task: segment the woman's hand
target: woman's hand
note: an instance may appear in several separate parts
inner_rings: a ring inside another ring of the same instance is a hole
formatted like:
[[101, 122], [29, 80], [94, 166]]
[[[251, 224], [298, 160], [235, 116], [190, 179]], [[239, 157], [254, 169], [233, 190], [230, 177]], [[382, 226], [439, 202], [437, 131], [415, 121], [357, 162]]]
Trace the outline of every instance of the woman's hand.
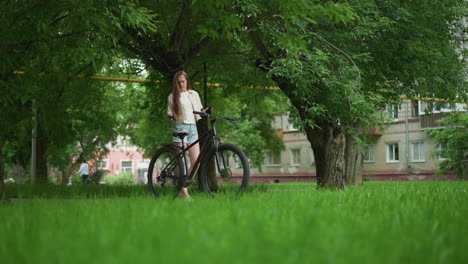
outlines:
[[167, 114], [167, 118], [170, 120], [176, 121], [174, 120], [176, 120], [174, 116], [175, 115]]
[[203, 112], [211, 114], [211, 113], [213, 109], [211, 106], [209, 106], [202, 110], [202, 112]]

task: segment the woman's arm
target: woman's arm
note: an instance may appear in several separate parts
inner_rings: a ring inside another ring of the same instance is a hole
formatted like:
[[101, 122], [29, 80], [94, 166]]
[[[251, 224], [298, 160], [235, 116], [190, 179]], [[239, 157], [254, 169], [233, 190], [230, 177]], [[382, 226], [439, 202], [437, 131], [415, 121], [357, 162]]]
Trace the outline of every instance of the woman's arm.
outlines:
[[172, 109], [172, 93], [168, 96], [167, 107], [167, 117], [172, 120], [176, 120], [175, 119]]

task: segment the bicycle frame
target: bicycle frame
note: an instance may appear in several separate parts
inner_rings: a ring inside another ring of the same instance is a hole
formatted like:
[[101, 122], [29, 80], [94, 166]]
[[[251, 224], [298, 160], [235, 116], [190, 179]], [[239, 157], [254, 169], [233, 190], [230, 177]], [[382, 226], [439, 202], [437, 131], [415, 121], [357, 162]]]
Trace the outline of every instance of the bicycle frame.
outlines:
[[[221, 140], [217, 135], [214, 123], [218, 120], [214, 119], [215, 120], [211, 120], [211, 128], [194, 142], [189, 144], [187, 147], [184, 147], [184, 143], [182, 139], [182, 146], [175, 145], [174, 143], [168, 144], [162, 144], [164, 145], [180, 151], [165, 167], [163, 170], [166, 170], [169, 165], [173, 164], [179, 156], [183, 158], [185, 168], [184, 169], [184, 173], [183, 177], [187, 179], [193, 179], [199, 168], [201, 161], [208, 152], [206, 151], [209, 145], [205, 144], [200, 152], [200, 154], [194, 164], [192, 164], [192, 169], [189, 175], [188, 170], [186, 155], [185, 155], [187, 151], [198, 143], [203, 139], [211, 137], [213, 140], [213, 144], [216, 154], [218, 151], [218, 147]], [[218, 171], [221, 171], [221, 165], [226, 168], [225, 164], [220, 164], [218, 159], [218, 155], [215, 155], [216, 163]], [[225, 161], [224, 156], [222, 159], [224, 163]]]

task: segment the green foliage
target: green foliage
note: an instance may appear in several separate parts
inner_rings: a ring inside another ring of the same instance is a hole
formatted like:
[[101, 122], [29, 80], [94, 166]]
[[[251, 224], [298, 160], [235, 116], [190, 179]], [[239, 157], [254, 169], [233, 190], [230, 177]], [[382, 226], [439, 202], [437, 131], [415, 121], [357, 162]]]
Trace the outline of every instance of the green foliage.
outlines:
[[134, 185], [135, 181], [132, 173], [126, 172], [124, 172], [117, 175], [106, 174], [103, 178], [102, 181], [103, 181], [107, 184], [112, 185], [116, 185], [125, 186]]
[[445, 128], [438, 130], [428, 130], [427, 133], [434, 138], [439, 147], [441, 147], [439, 151], [436, 152], [436, 156], [445, 158], [439, 164], [439, 170], [437, 171], [437, 175], [442, 176], [452, 173], [457, 177], [465, 179], [468, 175], [468, 114], [465, 112], [454, 112], [448, 116], [437, 121], [439, 125], [443, 126]]
[[349, 44], [368, 54], [368, 60], [362, 65], [366, 76], [363, 81], [367, 85], [366, 89], [376, 91], [383, 88], [388, 90], [383, 94], [389, 97], [396, 97], [403, 94], [409, 96], [423, 96], [453, 99], [461, 97], [466, 98], [466, 87], [464, 79], [464, 64], [459, 52], [462, 42], [460, 36], [466, 33], [466, 27], [462, 24], [467, 8], [466, 4], [463, 0], [449, 1], [429, 1], [414, 0], [405, 2], [383, 1], [346, 1], [359, 13], [359, 22], [355, 29], [350, 34], [344, 35]]
[[292, 115], [293, 121], [300, 128], [318, 128], [326, 124], [350, 134], [359, 136], [358, 142], [365, 141], [367, 129], [375, 126], [381, 129], [385, 117], [378, 114], [389, 102], [397, 102], [400, 95], [439, 97], [449, 99], [464, 98], [468, 95], [464, 78], [465, 69], [463, 59], [458, 51], [462, 42], [456, 35], [461, 36], [467, 31], [462, 25], [463, 17], [466, 12], [466, 4], [463, 0], [453, 1], [405, 1], [401, 3], [393, 1], [360, 1], [348, 0], [337, 3], [313, 1], [240, 1], [239, 8], [247, 27], [246, 40], [256, 52], [256, 62], [258, 67], [268, 72], [268, 76], [278, 84], [286, 95], [293, 103]]
[[[69, 178], [67, 184], [74, 185], [82, 185], [82, 176], [80, 174], [76, 174], [69, 177], [71, 177], [71, 182]], [[54, 183], [53, 181], [52, 183]]]
[[[214, 109], [213, 114], [217, 116], [226, 116], [238, 120], [233, 124], [226, 122], [218, 122], [216, 125], [218, 134], [222, 137], [225, 142], [232, 143], [239, 146], [246, 154], [253, 166], [261, 169], [264, 161], [264, 153], [268, 151], [280, 151], [284, 148], [283, 143], [276, 132], [270, 125], [274, 114], [283, 114], [287, 109], [288, 105], [286, 100], [282, 94], [277, 92], [259, 90], [243, 89], [235, 90], [233, 86], [230, 91], [222, 90], [212, 91], [211, 100]], [[223, 89], [229, 89], [228, 86]]]
[[[124, 28], [136, 28], [148, 32], [156, 31], [155, 16], [146, 9], [127, 1], [47, 1], [38, 5], [34, 2], [22, 1], [8, 1], [0, 3], [0, 27], [2, 38], [0, 54], [3, 58], [0, 70], [0, 87], [2, 94], [0, 101], [0, 123], [3, 129], [0, 133], [1, 146], [8, 145], [11, 156], [6, 162], [19, 163], [24, 166], [25, 146], [29, 145], [30, 137], [23, 135], [23, 131], [31, 131], [31, 119], [33, 104], [37, 107], [38, 113], [39, 137], [47, 142], [47, 159], [38, 162], [48, 163], [62, 170], [66, 168], [73, 156], [90, 158], [104, 154], [106, 150], [104, 145], [115, 137], [117, 124], [115, 110], [120, 101], [110, 100], [109, 91], [115, 88], [107, 84], [101, 84], [82, 79], [101, 70], [104, 65], [113, 64], [113, 58], [119, 51], [116, 44]], [[24, 74], [13, 74], [20, 69]]]

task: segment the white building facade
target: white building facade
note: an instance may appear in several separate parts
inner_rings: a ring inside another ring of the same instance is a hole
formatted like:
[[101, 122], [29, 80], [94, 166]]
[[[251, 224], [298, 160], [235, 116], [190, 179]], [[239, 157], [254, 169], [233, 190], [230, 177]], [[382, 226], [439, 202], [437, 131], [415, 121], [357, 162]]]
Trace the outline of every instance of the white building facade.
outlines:
[[[451, 106], [446, 103], [442, 103], [402, 100], [400, 104], [387, 107], [387, 113], [394, 119], [384, 132], [374, 131], [370, 144], [365, 147], [363, 153], [364, 160], [363, 169], [364, 179], [373, 180], [431, 180], [438, 166], [438, 162], [443, 158], [437, 156], [435, 152], [439, 147], [430, 136], [424, 132], [429, 129], [444, 129], [435, 122], [452, 111], [467, 111], [467, 105], [459, 103]], [[256, 169], [252, 171], [252, 182], [292, 182], [311, 181], [315, 180], [316, 172], [313, 153], [309, 142], [304, 133], [296, 129], [289, 123], [287, 115], [279, 115], [274, 117], [272, 125], [278, 132], [284, 141], [285, 149], [280, 153], [274, 153], [270, 152], [266, 154], [263, 170], [261, 173]]]

